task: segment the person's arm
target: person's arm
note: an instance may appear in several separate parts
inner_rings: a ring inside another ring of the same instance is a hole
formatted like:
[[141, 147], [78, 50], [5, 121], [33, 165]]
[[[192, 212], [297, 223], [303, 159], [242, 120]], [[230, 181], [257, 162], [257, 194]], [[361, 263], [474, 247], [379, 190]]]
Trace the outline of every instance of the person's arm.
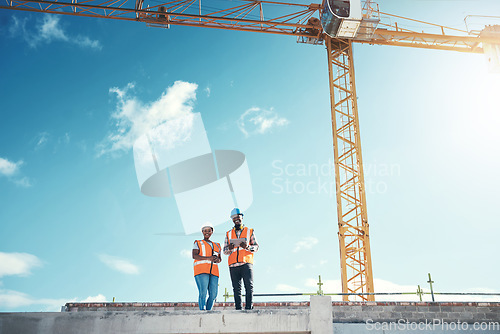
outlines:
[[255, 252], [258, 251], [259, 247], [254, 234], [254, 232], [252, 229], [252, 233], [250, 237], [249, 243], [243, 242], [240, 245], [240, 247], [247, 250], [251, 252]]
[[223, 253], [226, 255], [230, 255], [234, 247], [234, 245], [229, 243], [228, 237], [227, 236], [227, 232], [225, 238], [224, 242]]
[[211, 256], [203, 256], [199, 255], [199, 249], [195, 248], [192, 251], [192, 258], [195, 260], [209, 260], [214, 262], [219, 258], [215, 255]]
[[[218, 255], [218, 260], [214, 262], [219, 263], [222, 261], [221, 255], [221, 252], [219, 252]], [[218, 244], [219, 250], [220, 248], [220, 244]]]
[[192, 252], [192, 258], [195, 260], [201, 260], [202, 258], [199, 254], [199, 249], [193, 249]]
[[255, 237], [255, 234], [253, 229], [252, 233], [253, 232], [250, 237], [250, 241], [248, 246], [247, 249], [248, 251], [253, 252], [253, 253], [258, 251], [259, 247], [259, 246]]
[[215, 255], [211, 256], [203, 256], [199, 255], [199, 249], [193, 249], [192, 252], [192, 258], [196, 260], [210, 260], [210, 261], [215, 262], [220, 258], [220, 254], [219, 257]]

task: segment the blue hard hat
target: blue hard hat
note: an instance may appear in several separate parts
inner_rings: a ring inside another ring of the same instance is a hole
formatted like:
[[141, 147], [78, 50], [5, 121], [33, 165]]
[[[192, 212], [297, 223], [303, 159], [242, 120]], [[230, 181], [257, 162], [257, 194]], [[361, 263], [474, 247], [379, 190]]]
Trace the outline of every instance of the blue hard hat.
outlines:
[[242, 215], [243, 217], [243, 213], [242, 213], [239, 208], [235, 208], [231, 211], [231, 215], [230, 217], [232, 218], [238, 215]]

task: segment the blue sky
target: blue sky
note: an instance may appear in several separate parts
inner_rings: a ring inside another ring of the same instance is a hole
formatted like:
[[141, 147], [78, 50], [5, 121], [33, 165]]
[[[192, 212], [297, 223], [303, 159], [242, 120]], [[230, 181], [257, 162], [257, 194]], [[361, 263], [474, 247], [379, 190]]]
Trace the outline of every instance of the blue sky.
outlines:
[[[253, 203], [245, 213], [245, 224], [254, 228], [261, 248], [255, 257], [255, 289], [256, 293], [315, 292], [317, 276], [321, 274], [327, 292], [340, 292], [340, 271], [333, 175], [331, 171], [332, 147], [326, 53], [324, 46], [298, 45], [293, 37], [173, 26], [170, 30], [147, 27], [141, 23], [36, 14], [6, 10], [0, 11], [0, 74], [0, 311], [56, 311], [68, 301], [193, 301], [197, 299], [190, 255], [192, 244], [201, 234], [182, 236], [183, 227], [174, 199], [145, 197], [139, 190], [132, 151], [136, 124], [165, 120], [152, 114], [153, 107], [168, 99], [178, 101], [178, 110], [200, 113], [212, 148], [237, 150], [246, 154], [252, 183]], [[372, 254], [376, 291], [415, 291], [418, 284], [426, 288], [427, 272], [432, 274], [437, 292], [499, 292], [497, 264], [499, 223], [498, 212], [500, 121], [500, 75], [489, 73], [483, 55], [381, 46], [355, 45], [354, 52]], [[379, 1], [381, 11], [461, 28], [465, 14], [500, 15], [498, 1]], [[219, 297], [231, 286], [225, 258], [222, 264]], [[216, 233], [223, 233], [233, 225], [228, 221], [216, 227]], [[213, 240], [223, 242], [223, 234], [214, 234]]]

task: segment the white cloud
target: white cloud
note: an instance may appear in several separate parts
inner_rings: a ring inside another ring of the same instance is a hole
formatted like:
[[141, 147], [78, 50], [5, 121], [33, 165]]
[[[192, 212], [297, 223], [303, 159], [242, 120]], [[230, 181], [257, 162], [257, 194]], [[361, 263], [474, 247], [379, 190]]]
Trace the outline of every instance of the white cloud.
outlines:
[[39, 150], [45, 147], [48, 142], [50, 138], [50, 134], [47, 132], [42, 132], [38, 134], [35, 139], [36, 143], [35, 146], [35, 150]]
[[296, 243], [294, 249], [291, 251], [296, 253], [303, 250], [310, 249], [315, 245], [318, 244], [319, 240], [317, 238], [309, 236], [310, 237], [305, 237]]
[[180, 255], [183, 257], [188, 258], [192, 258], [192, 250], [184, 249], [180, 251]]
[[27, 294], [21, 292], [10, 290], [0, 290], [0, 308], [5, 309], [14, 309], [22, 307], [35, 306], [40, 306], [40, 311], [49, 312], [55, 312], [60, 311], [62, 306], [71, 300], [61, 299], [50, 299], [46, 298], [38, 299], [32, 297]]
[[26, 294], [20, 292], [9, 290], [0, 290], [0, 306], [10, 308], [14, 308], [31, 305], [33, 304], [33, 300]]
[[49, 143], [53, 149], [53, 153], [57, 152], [59, 148], [69, 145], [71, 141], [71, 137], [70, 133], [66, 132], [62, 135], [57, 136], [45, 131], [44, 131], [37, 134], [32, 141], [34, 144], [34, 150], [39, 151], [48, 147]]
[[66, 34], [60, 26], [59, 23], [60, 18], [57, 16], [51, 16], [47, 15], [43, 17], [43, 22], [38, 28], [40, 35], [39, 35], [41, 39], [45, 39], [49, 42], [53, 40], [60, 40], [67, 41], [68, 39]]
[[48, 312], [53, 312], [60, 311], [62, 306], [69, 302], [106, 302], [106, 297], [101, 294], [94, 296], [89, 296], [83, 300], [79, 300], [76, 298], [61, 299], [41, 298], [37, 299], [25, 293], [12, 290], [0, 290], [0, 308], [7, 309], [15, 309], [25, 307], [39, 306], [41, 311]]
[[242, 114], [237, 122], [238, 127], [246, 137], [257, 134], [263, 134], [268, 132], [277, 127], [281, 127], [286, 125], [290, 122], [286, 118], [280, 117], [272, 110], [266, 110], [254, 107], [247, 110]]
[[27, 275], [31, 274], [31, 270], [35, 267], [40, 267], [42, 264], [40, 260], [35, 256], [31, 254], [25, 253], [8, 253], [0, 252], [0, 277], [11, 275], [27, 276]]
[[13, 182], [17, 185], [25, 188], [29, 188], [29, 187], [33, 186], [33, 184], [31, 180], [27, 177], [23, 177], [21, 178], [13, 179], [12, 182]]
[[98, 296], [90, 296], [80, 301], [83, 302], [106, 302], [106, 297], [104, 295], [100, 294], [96, 295]]
[[117, 271], [127, 274], [139, 274], [139, 268], [128, 260], [126, 259], [121, 258], [105, 254], [101, 254], [98, 256], [100, 260], [110, 268]]
[[205, 90], [207, 97], [210, 97], [211, 90], [210, 87], [206, 87]]
[[21, 160], [17, 162], [13, 162], [3, 158], [0, 158], [0, 176], [4, 176], [8, 178], [8, 180], [19, 186], [27, 188], [32, 186], [31, 180], [27, 177], [23, 177], [18, 175], [20, 171], [20, 166], [25, 163]]
[[18, 172], [20, 167], [23, 163], [23, 161], [19, 161], [15, 163], [3, 158], [0, 158], [0, 174], [4, 176], [11, 176], [17, 173]]
[[[417, 294], [416, 296], [417, 285], [403, 285], [380, 279], [374, 278], [374, 286], [375, 292], [395, 292], [414, 293], [416, 294], [400, 295], [386, 295], [376, 296], [376, 300], [383, 301], [421, 301]], [[478, 301], [497, 301], [498, 296], [485, 296], [477, 295], [479, 296], [467, 295], [443, 295], [435, 294], [435, 301], [441, 302], [450, 301], [471, 301], [469, 302]], [[421, 297], [423, 301], [432, 301], [432, 297], [430, 293], [430, 288], [427, 286], [421, 286], [421, 288], [425, 294]], [[467, 291], [458, 291], [461, 292], [496, 292], [490, 289], [479, 288], [475, 288]], [[440, 291], [435, 291], [436, 292], [442, 292]]]
[[68, 35], [60, 24], [60, 17], [53, 15], [44, 15], [41, 22], [36, 25], [35, 29], [27, 29], [27, 18], [19, 19], [13, 15], [13, 22], [9, 28], [10, 33], [14, 36], [21, 35], [31, 48], [35, 48], [39, 45], [44, 43], [48, 44], [54, 41], [61, 41], [75, 44], [81, 47], [101, 50], [102, 48], [99, 41], [90, 39], [89, 37], [80, 35], [74, 36]]
[[[416, 286], [404, 285], [400, 285], [387, 281], [379, 279], [374, 279], [374, 284], [375, 292], [416, 292], [417, 288]], [[342, 293], [342, 285], [340, 280], [322, 280], [322, 289], [324, 293]], [[374, 298], [379, 301], [417, 301], [418, 297], [415, 295], [381, 295]], [[318, 289], [318, 278], [311, 278], [306, 280], [306, 286], [313, 288], [317, 291]], [[332, 300], [338, 301], [342, 300], [342, 296], [337, 296], [333, 295]], [[350, 296], [350, 300], [354, 300], [354, 296]]]
[[158, 100], [148, 103], [144, 103], [135, 97], [130, 95], [130, 91], [134, 88], [134, 84], [130, 83], [123, 89], [116, 87], [110, 88], [110, 93], [116, 93], [118, 100], [117, 109], [111, 116], [115, 124], [115, 128], [98, 147], [98, 155], [116, 152], [125, 152], [132, 148], [137, 138], [154, 128], [168, 121], [168, 133], [163, 133], [161, 139], [166, 142], [167, 147], [173, 146], [180, 140], [186, 140], [190, 135], [193, 123], [193, 105], [196, 98], [196, 90], [198, 86], [196, 84], [180, 81], [176, 81], [172, 86], [168, 87]]
[[[376, 293], [382, 293], [386, 292], [393, 293], [411, 293], [413, 294], [391, 295], [381, 295], [375, 296], [375, 301], [420, 301], [420, 299], [416, 293], [417, 289], [417, 285], [404, 285], [395, 283], [385, 280], [374, 278], [374, 288]], [[498, 296], [490, 296], [454, 295], [443, 295], [435, 294], [435, 300], [443, 302], [448, 301], [458, 301], [467, 302], [465, 301], [488, 302], [497, 301]], [[340, 280], [322, 280], [322, 289], [324, 293], [342, 293], [342, 285]], [[318, 279], [311, 278], [306, 280], [306, 287], [314, 288], [316, 292], [318, 288]], [[433, 301], [428, 288], [420, 286], [425, 293], [422, 297], [423, 302]], [[497, 293], [499, 292], [490, 289], [476, 288], [465, 292], [484, 292]], [[342, 296], [332, 296], [332, 300], [338, 301], [342, 300]]]
[[77, 35], [79, 36], [73, 37], [72, 42], [82, 47], [86, 48], [90, 48], [98, 50], [102, 50], [102, 46], [98, 40], [91, 40], [89, 37], [85, 36]]
[[277, 290], [275, 291], [283, 292], [287, 293], [286, 292], [290, 293], [295, 292], [300, 292], [300, 289], [296, 287], [290, 285], [284, 284], [277, 284], [275, 288]]
[[295, 269], [298, 270], [305, 268], [304, 264], [300, 263], [302, 264], [299, 264], [295, 265]]
[[[339, 280], [322, 280], [323, 285], [321, 287], [324, 293], [338, 293], [342, 292], [342, 288], [341, 281]], [[310, 278], [306, 280], [305, 286], [309, 288], [313, 291], [315, 292], [319, 290], [318, 282], [318, 278]], [[336, 300], [337, 301], [342, 300], [342, 296], [332, 296], [332, 300]]]
[[83, 300], [79, 300], [76, 298], [61, 299], [43, 298], [35, 298], [25, 293], [17, 291], [4, 289], [4, 290], [0, 289], [0, 309], [9, 310], [14, 310], [16, 309], [37, 306], [40, 311], [49, 312], [59, 312], [64, 305], [69, 302], [106, 302], [106, 297], [101, 294], [94, 296], [89, 296]]

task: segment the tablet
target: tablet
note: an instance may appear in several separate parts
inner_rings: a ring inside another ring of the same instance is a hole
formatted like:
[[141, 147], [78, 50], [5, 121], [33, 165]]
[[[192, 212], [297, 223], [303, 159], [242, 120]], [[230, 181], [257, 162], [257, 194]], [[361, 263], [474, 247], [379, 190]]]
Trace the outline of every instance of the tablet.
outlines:
[[234, 245], [238, 247], [239, 247], [242, 242], [247, 242], [247, 239], [245, 238], [239, 238], [235, 239], [230, 239], [229, 242]]

